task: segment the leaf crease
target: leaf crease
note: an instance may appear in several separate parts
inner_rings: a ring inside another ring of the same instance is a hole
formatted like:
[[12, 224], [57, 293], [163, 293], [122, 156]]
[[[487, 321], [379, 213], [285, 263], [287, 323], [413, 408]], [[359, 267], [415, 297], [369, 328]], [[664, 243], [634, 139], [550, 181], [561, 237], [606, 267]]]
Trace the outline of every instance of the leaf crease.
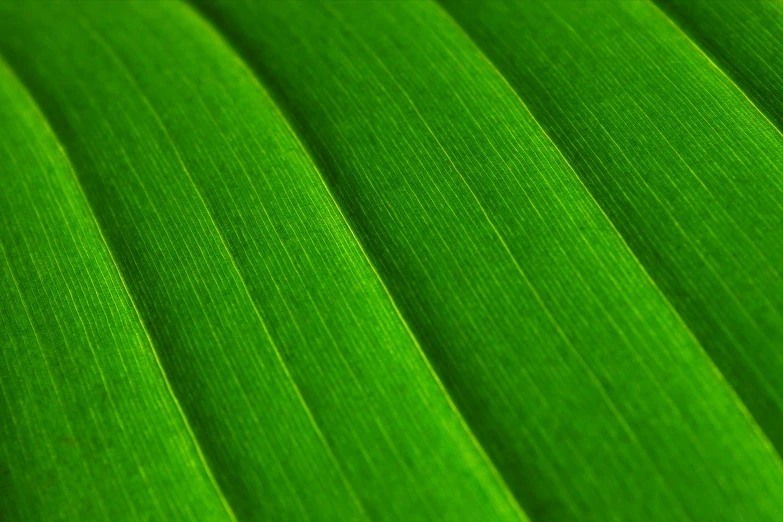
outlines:
[[208, 16], [190, 4], [188, 0], [183, 0], [192, 10], [200, 15], [222, 38], [249, 76], [258, 86], [260, 91], [266, 96], [313, 167], [343, 221], [359, 249], [388, 298], [396, 314], [416, 347], [418, 354], [452, 410], [457, 417], [464, 430], [510, 501], [515, 508], [521, 520], [529, 520], [529, 517], [513, 494], [481, 443], [475, 435], [429, 360], [418, 339], [398, 305], [395, 298], [357, 234], [353, 225], [332, 190], [323, 173], [322, 165], [315, 158], [296, 129], [295, 120], [287, 115], [282, 105], [275, 98], [273, 94], [274, 90], [266, 87], [262, 76], [245, 61], [228, 36], [215, 25]]
[[231, 520], [237, 522], [237, 518], [222, 489], [217, 482], [201, 446], [183, 409], [173, 389], [169, 378], [162, 364], [153, 340], [127, 283], [123, 272], [117, 262], [112, 248], [106, 239], [103, 229], [97, 217], [92, 204], [87, 196], [82, 182], [77, 174], [73, 163], [63, 143], [37, 101], [33, 92], [13, 69], [7, 61], [3, 59], [9, 71], [16, 78], [27, 94], [32, 106], [51, 136], [65, 161], [79, 191], [84, 200], [97, 231], [122, 284], [123, 290], [126, 294], [131, 304], [133, 311], [143, 330], [162, 379], [176, 409], [179, 413], [189, 437], [192, 442], [200, 462], [215, 491]]
[[[733, 385], [729, 382], [708, 351], [704, 348], [703, 344], [651, 275], [640, 259], [628, 244], [624, 235], [620, 232], [604, 210], [603, 206], [584, 182], [577, 170], [570, 162], [564, 152], [530, 109], [518, 90], [513, 87], [506, 77], [472, 37], [441, 3], [442, 0], [432, 0], [454, 23], [464, 35], [477, 49], [482, 59], [486, 61], [514, 94], [529, 115], [566, 164], [576, 180], [584, 189], [607, 222], [616, 233], [626, 251], [666, 305], [692, 340], [704, 353], [714, 374], [730, 391], [738, 407], [757, 433], [779, 468], [783, 469], [783, 461], [781, 454], [770, 441], [765, 431], [760, 425], [743, 400], [737, 393]], [[711, 64], [736, 85], [727, 74], [714, 63], [670, 17], [664, 13], [668, 21], [687, 37], [702, 55], [709, 60]], [[737, 87], [754, 107], [783, 137], [783, 134], [747, 96], [742, 90]], [[659, 11], [663, 12], [654, 0], [649, 0]]]

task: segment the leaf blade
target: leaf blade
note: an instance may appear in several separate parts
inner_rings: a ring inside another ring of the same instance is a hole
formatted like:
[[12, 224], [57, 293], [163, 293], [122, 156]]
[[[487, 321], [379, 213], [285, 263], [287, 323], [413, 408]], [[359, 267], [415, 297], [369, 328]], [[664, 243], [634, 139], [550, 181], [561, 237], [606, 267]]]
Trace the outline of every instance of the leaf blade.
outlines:
[[[18, 444], [12, 446], [10, 432], [3, 437], [4, 461], [11, 474], [10, 494], [3, 495], [2, 512], [32, 519], [124, 517], [128, 512], [141, 516], [193, 518], [195, 509], [214, 520], [230, 520], [173, 398], [128, 295], [65, 156], [32, 101], [4, 64], [0, 64], [3, 107], [0, 124], [4, 136], [3, 169], [16, 175], [3, 177], [2, 234], [4, 299], [3, 304], [4, 406]], [[186, 505], [176, 506], [163, 500], [162, 490], [191, 501]], [[114, 505], [105, 501], [116, 492], [122, 500]], [[154, 434], [146, 431], [150, 420], [158, 426]], [[72, 496], [72, 488], [79, 488], [81, 500]], [[106, 404], [96, 410], [82, 404]], [[70, 373], [78, 367], [77, 379]], [[95, 451], [101, 458], [88, 457]]]
[[[367, 508], [379, 517], [438, 516], [450, 513], [482, 518], [517, 520], [524, 517], [507, 495], [434, 379], [315, 171], [261, 90], [237, 60], [194, 15], [178, 3], [140, 4], [49, 6], [46, 12], [13, 11], [7, 18], [17, 30], [3, 45], [52, 115], [59, 133], [77, 158], [78, 171], [157, 344], [178, 395], [220, 483], [239, 517], [271, 516], [360, 519]], [[284, 360], [273, 372], [247, 367], [261, 348], [268, 367], [277, 364], [272, 342], [278, 345]], [[71, 64], [58, 62], [52, 50], [92, 58], [74, 71]], [[229, 367], [217, 365], [213, 345], [223, 342], [223, 351], [238, 351]], [[359, 503], [340, 484], [340, 467], [350, 480], [349, 488], [361, 487]], [[288, 384], [288, 399], [257, 400]], [[199, 74], [205, 62], [218, 85], [200, 83]], [[256, 399], [255, 404], [236, 406], [243, 390]], [[245, 380], [239, 385], [222, 389], [233, 373]], [[308, 408], [297, 407], [297, 386]], [[206, 307], [208, 314], [190, 309], [190, 302]], [[270, 343], [263, 346], [264, 322], [268, 327]], [[29, 36], [42, 47], [28, 49]], [[327, 438], [322, 445], [316, 438], [320, 429]], [[329, 450], [342, 459], [327, 459]]]
[[[529, 120], [514, 94], [499, 87], [501, 79], [481, 83], [489, 74], [475, 51], [425, 2], [406, 2], [404, 5], [197, 3], [229, 37], [268, 84], [299, 126], [347, 213], [377, 260], [381, 273], [464, 414], [531, 517], [605, 517], [614, 512], [619, 518], [686, 517], [691, 511], [721, 513], [722, 486], [704, 486], [713, 479], [668, 458], [657, 479], [642, 478], [632, 492], [627, 484], [638, 469], [624, 472], [608, 469], [617, 453], [598, 458], [601, 448], [581, 447], [581, 453], [570, 453], [565, 443], [551, 453], [539, 443], [547, 434], [512, 435], [537, 421], [522, 416], [533, 411], [529, 403], [516, 402], [511, 393], [498, 392], [507, 385], [488, 378], [478, 381], [482, 364], [503, 362], [503, 370], [493, 367], [496, 376], [512, 368], [516, 393], [533, 387], [521, 378], [528, 368], [549, 369], [542, 359], [527, 366], [509, 352], [493, 351], [492, 344], [527, 339], [543, 353], [562, 342], [569, 354], [568, 341], [573, 339], [590, 363], [571, 362], [583, 374], [568, 376], [575, 389], [556, 392], [546, 376], [533, 377], [545, 385], [546, 396], [568, 397], [574, 390], [591, 390], [590, 429], [624, 431], [622, 419], [615, 418], [610, 402], [600, 398], [602, 388], [639, 427], [645, 416], [631, 407], [633, 394], [602, 386], [607, 381], [622, 387], [620, 373], [635, 383], [645, 381], [652, 387], [644, 396], [646, 408], [660, 400], [662, 412], [669, 392], [677, 389], [676, 399], [688, 426], [681, 434], [680, 449], [689, 444], [687, 429], [705, 430], [705, 434], [726, 422], [718, 417], [693, 423], [703, 396], [722, 403], [719, 416], [726, 414], [753, 433], [757, 448], [708, 448], [725, 457], [726, 477], [738, 473], [742, 475], [733, 486], [743, 490], [745, 480], [756, 480], [748, 468], [743, 470], [746, 449], [769, 465], [763, 483], [774, 492], [780, 485], [778, 461], [743, 406], [721, 378], [696, 342], [606, 223], [551, 145], [536, 166], [545, 173], [559, 172], [569, 190], [575, 190], [589, 210], [576, 214], [574, 200], [561, 215], [588, 215], [613, 256], [602, 253], [628, 286], [617, 294], [634, 294], [634, 303], [644, 302], [651, 315], [642, 319], [625, 317], [622, 297], [602, 294], [617, 285], [597, 283], [603, 273], [611, 283], [611, 272], [572, 244], [581, 245], [578, 232], [558, 223], [556, 239], [549, 248], [560, 255], [559, 247], [569, 253], [548, 261], [546, 247], [529, 254], [519, 248], [538, 244], [524, 237], [520, 230], [538, 230], [537, 238], [553, 236], [553, 232], [536, 220], [513, 222], [526, 206], [525, 191], [504, 184], [502, 197], [487, 179], [508, 181], [501, 165], [509, 164], [531, 176], [523, 161], [503, 146], [491, 146], [509, 139], [504, 131]], [[533, 342], [522, 329], [523, 320], [512, 320], [520, 330], [503, 330], [498, 318], [510, 313], [501, 306], [519, 306], [519, 300], [537, 302], [500, 246], [485, 246], [498, 240], [492, 228], [501, 223], [504, 235], [520, 234], [506, 245], [514, 245], [521, 265], [537, 274], [532, 279], [547, 302], [568, 310], [554, 311], [566, 318], [563, 327], [571, 336], [564, 340], [539, 304], [517, 314], [554, 330], [541, 329]], [[671, 445], [672, 431], [656, 435], [641, 431], [643, 440], [633, 450], [638, 458], [631, 460], [650, 463], [653, 478], [656, 459], [653, 456], [679, 450]], [[640, 344], [657, 345], [650, 332], [661, 332], [661, 344], [670, 364], [662, 362], [657, 348], [629, 362], [619, 348], [626, 341], [617, 337], [638, 335]], [[549, 265], [561, 270], [569, 255], [576, 273], [563, 280], [579, 281], [579, 304], [589, 311], [578, 310], [574, 297], [558, 293], [559, 275], [544, 277]], [[564, 466], [600, 474], [602, 491], [591, 491], [588, 478], [564, 476], [547, 466], [563, 457], [557, 453], [574, 456]], [[734, 508], [763, 516], [780, 508], [767, 503], [767, 493]], [[557, 418], [558, 407], [542, 407], [541, 418], [561, 434], [570, 423]], [[620, 507], [613, 500], [619, 493], [607, 495], [613, 476], [623, 476], [623, 495], [639, 494]], [[591, 321], [576, 318], [596, 314], [597, 324], [611, 324], [608, 318], [623, 321], [623, 327], [600, 332], [588, 331]], [[598, 372], [597, 380], [590, 378], [592, 368], [601, 368], [601, 362], [622, 361], [624, 371]], [[499, 395], [514, 405], [502, 414], [485, 411], [496, 406], [485, 390], [491, 390], [495, 403]], [[467, 225], [464, 235], [493, 253], [490, 257], [448, 229]], [[537, 460], [530, 449], [509, 447], [508, 440], [524, 440], [545, 456]], [[463, 105], [492, 96], [486, 115]], [[588, 340], [604, 337], [613, 348], [599, 354]], [[517, 198], [508, 215], [503, 214], [503, 196]], [[485, 355], [470, 354], [470, 335]], [[592, 286], [576, 277], [582, 269], [589, 272]], [[449, 251], [462, 251], [460, 263], [448, 260]], [[617, 436], [625, 449], [634, 433]], [[417, 240], [412, 246], [403, 240], [404, 234], [416, 234]], [[530, 469], [538, 485], [526, 481], [523, 470]], [[672, 368], [688, 368], [688, 373], [674, 378]], [[518, 420], [513, 428], [503, 428], [503, 418]], [[465, 189], [465, 176], [482, 189]], [[665, 391], [657, 390], [655, 376], [666, 376], [662, 381]], [[449, 83], [438, 77], [439, 68], [449, 72]], [[471, 319], [481, 318], [482, 328], [471, 329]], [[476, 281], [486, 296], [471, 294]], [[484, 213], [507, 220], [488, 223]], [[645, 504], [640, 499], [656, 492], [655, 501]], [[596, 465], [581, 465], [579, 458], [595, 459]], [[612, 303], [614, 313], [600, 310], [602, 304]], [[515, 134], [526, 138], [533, 133], [528, 128]], [[584, 440], [598, 440], [596, 433], [584, 434]], [[494, 285], [498, 273], [506, 289]], [[448, 56], [459, 49], [461, 61]], [[513, 115], [508, 122], [496, 113]], [[403, 281], [416, 274], [415, 284]], [[468, 76], [483, 88], [462, 79]], [[533, 179], [546, 187], [542, 176]], [[576, 360], [580, 350], [569, 351]], [[729, 458], [724, 451], [739, 451]], [[673, 351], [671, 338], [679, 339]]]
[[[461, 2], [450, 2], [448, 8], [491, 56], [554, 138], [652, 276], [721, 369], [776, 447], [781, 447], [780, 394], [775, 384], [783, 368], [777, 348], [781, 341], [781, 250], [776, 239], [780, 234], [778, 162], [783, 139], [747, 99], [651, 2], [607, 2], [600, 5], [580, 2], [534, 6], [497, 2], [489, 4], [483, 20], [471, 20]], [[531, 36], [513, 43], [509, 36], [514, 24], [533, 29]], [[522, 50], [532, 61], [524, 65], [514, 56]], [[543, 34], [555, 44], [543, 47]], [[487, 32], [487, 22], [493, 25], [494, 37]], [[500, 19], [516, 15], [515, 22]]]

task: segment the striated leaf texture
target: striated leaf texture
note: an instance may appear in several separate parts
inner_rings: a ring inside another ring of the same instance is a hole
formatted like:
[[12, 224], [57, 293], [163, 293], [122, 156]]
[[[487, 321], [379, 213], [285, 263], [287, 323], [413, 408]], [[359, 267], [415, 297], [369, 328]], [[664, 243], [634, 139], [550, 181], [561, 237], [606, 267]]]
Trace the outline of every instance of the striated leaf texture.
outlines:
[[[428, 509], [480, 518], [513, 516], [516, 509], [436, 379], [313, 166], [262, 88], [210, 28], [183, 4], [52, 4], [35, 12], [22, 8], [10, 9], [6, 18], [21, 38], [8, 38], [8, 55], [29, 83], [73, 160], [76, 172], [124, 272], [156, 349], [217, 480], [239, 517], [301, 519], [316, 511], [322, 518], [359, 519], [378, 509], [387, 517]], [[92, 56], [89, 61], [59, 60], [63, 54]], [[427, 487], [421, 499], [409, 493]]]
[[773, 0], [755, 0], [747, 2], [712, 2], [697, 0], [687, 2], [679, 0], [659, 0], [658, 4], [684, 32], [688, 34], [693, 40], [715, 64], [729, 76], [744, 93], [771, 121], [779, 131], [783, 126], [783, 100], [781, 83], [783, 72], [783, 4]]
[[732, 384], [778, 449], [783, 447], [782, 357], [783, 279], [779, 274], [783, 265], [783, 136], [744, 94], [671, 20], [650, 1], [576, 2], [527, 3], [495, 2], [486, 4], [479, 18], [471, 18], [465, 3], [455, 2], [449, 7], [509, 79], [570, 160], [636, 255]]
[[341, 1], [0, 1], [0, 383], [0, 520], [217, 520], [558, 521], [783, 520], [783, 389], [783, 208], [783, 136], [780, 132], [775, 2], [726, 3], [635, 0]]
[[146, 506], [167, 517], [188, 519], [201, 515], [218, 520], [226, 511], [157, 360], [148, 335], [65, 154], [32, 99], [5, 64], [0, 64], [0, 129], [2, 136], [0, 203], [0, 228], [2, 308], [0, 335], [2, 362], [2, 425], [3, 492], [0, 499], [3, 520], [90, 520], [141, 517]]

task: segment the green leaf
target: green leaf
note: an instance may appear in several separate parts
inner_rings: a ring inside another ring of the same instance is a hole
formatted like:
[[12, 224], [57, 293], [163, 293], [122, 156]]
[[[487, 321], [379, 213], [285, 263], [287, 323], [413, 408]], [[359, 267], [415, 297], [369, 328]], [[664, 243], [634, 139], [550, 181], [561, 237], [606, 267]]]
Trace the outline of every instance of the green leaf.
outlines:
[[2, 309], [0, 316], [1, 376], [0, 422], [3, 493], [0, 497], [2, 520], [93, 520], [143, 517], [140, 506], [152, 506], [164, 517], [196, 517], [196, 513], [217, 520], [225, 513], [220, 496], [151, 347], [150, 340], [64, 152], [33, 101], [4, 63], [0, 63], [0, 172], [0, 230]]
[[683, 1], [677, 0], [659, 0], [659, 4], [686, 33], [692, 36], [697, 45], [730, 77], [748, 97], [772, 122], [780, 130], [783, 126], [783, 98], [781, 94], [781, 80], [783, 76], [783, 6], [775, 0], [755, 0], [748, 2], [711, 2], [704, 0]]
[[783, 301], [780, 172], [783, 138], [745, 95], [663, 12], [649, 2], [432, 2], [161, 2], [0, 2], [0, 138], [0, 242], [5, 263], [0, 271], [1, 382], [0, 446], [0, 518], [11, 520], [777, 520], [783, 517], [782, 415], [779, 407]]
[[783, 308], [783, 206], [783, 136], [740, 90], [671, 20], [651, 2], [583, 2], [526, 4], [490, 2], [477, 18], [459, 2], [449, 7], [499, 67], [558, 144], [650, 274], [736, 390], [777, 448], [783, 448], [783, 361], [781, 357]]
[[[183, 4], [47, 4], [36, 12], [20, 7], [7, 9], [7, 52], [57, 131], [117, 260], [163, 365], [217, 481], [239, 518], [303, 519], [313, 512], [327, 519], [358, 519], [380, 509], [386, 517], [404, 517], [406, 512], [465, 513], [476, 519], [513, 517], [515, 507], [426, 362], [319, 175], [261, 87], [211, 29]], [[60, 60], [62, 56], [90, 56], [89, 60]], [[129, 494], [150, 513], [156, 508]], [[175, 496], [172, 501], [183, 509], [189, 506]]]

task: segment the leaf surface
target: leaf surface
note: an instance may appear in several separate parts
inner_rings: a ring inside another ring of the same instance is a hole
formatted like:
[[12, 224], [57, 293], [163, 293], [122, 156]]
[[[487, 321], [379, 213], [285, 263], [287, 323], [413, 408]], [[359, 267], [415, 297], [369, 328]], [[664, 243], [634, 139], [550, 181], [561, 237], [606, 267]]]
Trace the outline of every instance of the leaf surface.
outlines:
[[0, 518], [14, 520], [608, 520], [783, 520], [780, 402], [781, 281], [780, 134], [732, 81], [650, 0], [605, 2], [359, 2], [167, 1], [0, 2], [0, 113], [0, 197], [2, 390], [0, 444]]
[[[433, 3], [208, 2], [200, 4], [271, 88], [302, 134], [408, 320], [479, 439], [532, 519], [665, 519], [722, 517], [730, 511], [740, 517], [769, 516], [782, 508], [773, 498], [780, 487], [780, 462], [746, 412], [577, 176], [508, 84], [449, 17]], [[730, 489], [740, 501], [728, 504], [722, 500]], [[747, 432], [726, 437], [726, 425]], [[748, 457], [758, 464], [746, 469]]]
[[[783, 277], [783, 136], [732, 81], [651, 1], [489, 2], [478, 13], [461, 1], [445, 2], [449, 10], [493, 60], [559, 146], [636, 255], [736, 390], [780, 453], [783, 446], [783, 398], [779, 384], [783, 378]], [[734, 2], [718, 2], [727, 20], [730, 12], [743, 13], [745, 8]]]
[[[169, 378], [216, 478], [237, 516], [243, 519], [389, 519], [457, 517], [518, 520], [524, 517], [456, 412], [308, 158], [261, 87], [219, 38], [184, 3], [84, 3], [72, 4], [45, 3], [34, 11], [19, 5], [3, 6], [3, 51], [29, 85], [71, 157], [78, 176], [127, 282]], [[174, 497], [171, 502], [189, 505], [187, 497]], [[116, 371], [115, 379], [134, 378]], [[35, 487], [22, 480], [17, 487]]]
[[4, 399], [0, 403], [0, 448], [2, 456], [0, 510], [3, 520], [94, 520], [144, 516], [144, 512], [155, 512], [164, 517], [197, 521], [203, 515], [212, 520], [230, 520], [151, 348], [150, 341], [68, 161], [50, 128], [25, 90], [5, 64], [0, 61], [0, 257], [0, 285], [2, 300], [0, 311], [0, 390]]
[[713, 2], [698, 0], [686, 2], [678, 0], [659, 0], [658, 4], [695, 42], [739, 87], [779, 130], [783, 128], [783, 95], [781, 89], [783, 82], [783, 7], [780, 2], [772, 0], [755, 0], [747, 2]]

